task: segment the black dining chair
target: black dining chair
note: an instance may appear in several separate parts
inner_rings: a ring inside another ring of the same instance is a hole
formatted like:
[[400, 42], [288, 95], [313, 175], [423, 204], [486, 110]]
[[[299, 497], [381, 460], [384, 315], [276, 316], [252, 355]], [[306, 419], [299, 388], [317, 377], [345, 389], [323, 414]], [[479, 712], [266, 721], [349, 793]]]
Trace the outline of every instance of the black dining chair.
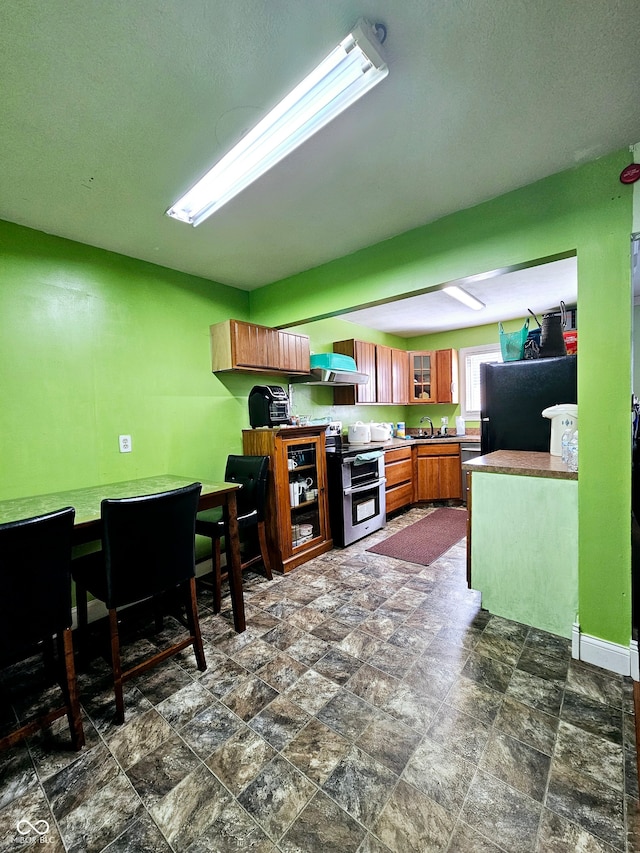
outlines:
[[[78, 626], [87, 642], [87, 593], [104, 602], [108, 610], [110, 634], [111, 658], [116, 706], [116, 722], [124, 722], [123, 683], [192, 645], [199, 670], [204, 672], [206, 665], [199, 623], [195, 589], [195, 520], [201, 488], [200, 482], [186, 487], [150, 495], [120, 499], [106, 499], [101, 502], [102, 534], [102, 550], [73, 560], [72, 571], [77, 590]], [[186, 613], [188, 635], [125, 670], [122, 669], [118, 610], [128, 605], [152, 599], [157, 603], [167, 596], [175, 597], [176, 591], [182, 595]]]
[[[85, 742], [76, 680], [72, 634], [71, 589], [70, 571], [75, 510], [71, 506], [54, 512], [0, 525], [0, 665], [10, 674], [8, 667], [25, 660], [41, 649], [48, 665], [55, 664], [59, 671], [63, 705], [42, 712], [0, 738], [0, 749], [10, 747], [67, 714], [73, 748], [80, 749]], [[57, 640], [58, 660], [53, 659], [53, 636]]]
[[[228, 482], [240, 483], [243, 487], [237, 491], [237, 509], [239, 533], [245, 553], [241, 558], [242, 571], [262, 560], [267, 578], [272, 580], [272, 572], [267, 543], [265, 525], [265, 509], [269, 460], [269, 456], [228, 455], [224, 479]], [[221, 582], [228, 577], [228, 572], [221, 571], [221, 540], [225, 535], [225, 526], [221, 508], [198, 512], [196, 522], [196, 533], [212, 539], [213, 586], [214, 612], [218, 613], [221, 608]], [[251, 532], [257, 533], [258, 545], [258, 553], [246, 553], [247, 546], [251, 549]]]

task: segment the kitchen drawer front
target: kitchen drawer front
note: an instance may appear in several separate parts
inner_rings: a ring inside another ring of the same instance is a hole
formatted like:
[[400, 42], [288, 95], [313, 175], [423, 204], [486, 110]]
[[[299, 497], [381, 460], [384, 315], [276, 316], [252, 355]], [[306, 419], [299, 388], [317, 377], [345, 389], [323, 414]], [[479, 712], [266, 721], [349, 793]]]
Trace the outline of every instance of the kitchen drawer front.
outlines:
[[453, 443], [449, 444], [442, 444], [438, 445], [434, 444], [426, 445], [419, 445], [417, 448], [417, 453], [418, 457], [451, 456], [459, 456], [460, 452], [460, 448], [459, 443]]
[[413, 484], [411, 482], [391, 488], [386, 490], [386, 510], [387, 514], [412, 503], [413, 499]]
[[386, 487], [388, 489], [401, 483], [411, 482], [412, 478], [412, 463], [411, 458], [395, 463], [385, 465]]
[[412, 448], [408, 446], [409, 447], [401, 447], [385, 451], [385, 463], [386, 465], [404, 460], [411, 460]]

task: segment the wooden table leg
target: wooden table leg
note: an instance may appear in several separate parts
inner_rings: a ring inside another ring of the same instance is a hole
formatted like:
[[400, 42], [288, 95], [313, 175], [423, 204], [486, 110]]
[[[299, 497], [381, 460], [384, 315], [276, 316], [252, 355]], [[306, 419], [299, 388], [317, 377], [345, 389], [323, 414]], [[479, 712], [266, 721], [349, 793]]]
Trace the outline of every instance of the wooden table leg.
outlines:
[[227, 493], [227, 501], [225, 507], [225, 519], [227, 530], [227, 546], [226, 550], [228, 565], [228, 574], [234, 619], [235, 630], [239, 633], [245, 631], [246, 627], [243, 593], [243, 587], [240, 554], [239, 532], [237, 518], [237, 503], [235, 491]]

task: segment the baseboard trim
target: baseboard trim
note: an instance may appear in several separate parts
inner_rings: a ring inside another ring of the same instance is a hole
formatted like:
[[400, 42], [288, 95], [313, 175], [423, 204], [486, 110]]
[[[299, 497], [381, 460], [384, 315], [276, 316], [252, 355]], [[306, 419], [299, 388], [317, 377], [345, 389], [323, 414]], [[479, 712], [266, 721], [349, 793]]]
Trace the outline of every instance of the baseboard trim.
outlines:
[[630, 643], [630, 674], [634, 681], [640, 681], [640, 659], [639, 655], [638, 642], [633, 639]]
[[[591, 664], [623, 676], [631, 676], [632, 656], [632, 649], [595, 637], [581, 633], [579, 633], [579, 660]], [[575, 635], [572, 635], [572, 645], [575, 649]], [[636, 645], [636, 668], [638, 663], [637, 654], [637, 642]]]

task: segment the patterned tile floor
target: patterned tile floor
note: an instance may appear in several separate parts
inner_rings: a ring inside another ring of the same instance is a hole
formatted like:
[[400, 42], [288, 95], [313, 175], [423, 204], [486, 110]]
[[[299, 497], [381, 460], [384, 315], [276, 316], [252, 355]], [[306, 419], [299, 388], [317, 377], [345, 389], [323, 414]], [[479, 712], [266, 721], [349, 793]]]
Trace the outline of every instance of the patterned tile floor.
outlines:
[[[78, 754], [69, 749], [66, 721], [0, 755], [0, 851], [15, 851], [37, 839], [25, 820], [38, 829], [49, 823], [45, 850], [79, 853], [200, 853], [244, 851], [263, 853], [406, 853], [410, 851], [608, 853], [640, 850], [631, 681], [571, 660], [568, 641], [482, 612], [478, 593], [466, 589], [464, 540], [428, 568], [366, 553], [366, 547], [425, 515], [424, 509], [414, 509], [390, 522], [385, 530], [345, 550], [335, 550], [270, 583], [257, 575], [246, 575], [247, 631], [239, 636], [230, 629], [230, 612], [213, 616], [208, 591], [199, 592], [208, 669], [200, 674], [189, 652], [142, 676], [127, 688], [125, 725], [115, 726], [107, 665], [98, 658], [79, 676], [87, 744]], [[157, 641], [150, 627], [127, 649], [131, 655]], [[23, 673], [22, 688], [34, 685], [37, 672]], [[21, 715], [29, 704], [26, 692], [15, 701]], [[178, 624], [167, 618], [164, 633], [173, 634]]]

